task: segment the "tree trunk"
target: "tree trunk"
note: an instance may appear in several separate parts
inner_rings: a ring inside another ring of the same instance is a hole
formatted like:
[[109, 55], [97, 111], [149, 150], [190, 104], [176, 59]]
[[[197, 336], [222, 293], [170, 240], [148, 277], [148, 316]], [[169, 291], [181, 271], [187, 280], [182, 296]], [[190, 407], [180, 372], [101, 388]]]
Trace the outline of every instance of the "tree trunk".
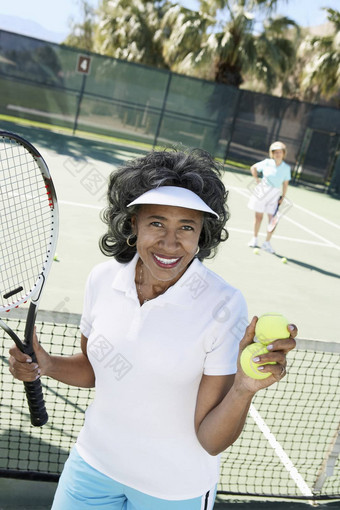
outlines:
[[239, 67], [234, 65], [230, 65], [228, 62], [218, 61], [215, 66], [215, 81], [219, 83], [223, 83], [227, 85], [231, 85], [237, 87], [237, 88], [243, 83], [243, 79]]

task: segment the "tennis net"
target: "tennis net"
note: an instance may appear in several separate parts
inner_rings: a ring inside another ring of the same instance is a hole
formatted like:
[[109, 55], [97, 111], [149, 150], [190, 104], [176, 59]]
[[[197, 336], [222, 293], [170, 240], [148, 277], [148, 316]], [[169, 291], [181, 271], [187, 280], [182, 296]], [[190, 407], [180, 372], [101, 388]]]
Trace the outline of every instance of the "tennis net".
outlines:
[[[331, 500], [340, 498], [340, 438], [339, 433], [340, 411], [339, 377], [340, 355], [340, 344], [309, 340], [299, 340], [297, 349], [290, 353], [289, 374], [280, 383], [257, 394], [254, 400], [243, 432], [235, 444], [222, 454], [220, 482], [218, 488], [218, 494], [313, 500]], [[47, 378], [42, 379], [46, 404], [50, 417], [49, 422], [42, 428], [31, 427], [22, 383], [13, 379], [8, 370], [8, 350], [12, 343], [5, 333], [0, 333], [0, 354], [2, 366], [0, 380], [1, 431], [0, 440], [0, 476], [36, 480], [57, 481], [65, 461], [83, 423], [85, 411], [93, 397], [93, 390], [70, 387]], [[53, 354], [69, 355], [79, 350], [79, 315], [40, 312], [37, 327], [42, 344]], [[26, 320], [19, 316], [7, 320], [11, 328], [23, 334]]]

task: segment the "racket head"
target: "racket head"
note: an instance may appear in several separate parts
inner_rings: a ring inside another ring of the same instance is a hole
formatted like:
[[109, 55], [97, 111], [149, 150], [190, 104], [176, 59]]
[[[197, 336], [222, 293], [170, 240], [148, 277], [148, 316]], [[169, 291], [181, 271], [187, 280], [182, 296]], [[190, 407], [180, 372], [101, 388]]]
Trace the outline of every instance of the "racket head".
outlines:
[[272, 232], [274, 230], [278, 223], [280, 218], [280, 214], [277, 210], [275, 214], [272, 218], [269, 224], [268, 225], [267, 230], [268, 232]]
[[53, 261], [58, 235], [58, 214], [57, 197], [50, 173], [45, 161], [37, 149], [27, 141], [18, 135], [5, 131], [0, 131], [0, 214], [1, 218], [0, 233], [0, 312], [7, 311], [17, 307], [29, 299], [37, 303], [40, 299], [41, 291]]

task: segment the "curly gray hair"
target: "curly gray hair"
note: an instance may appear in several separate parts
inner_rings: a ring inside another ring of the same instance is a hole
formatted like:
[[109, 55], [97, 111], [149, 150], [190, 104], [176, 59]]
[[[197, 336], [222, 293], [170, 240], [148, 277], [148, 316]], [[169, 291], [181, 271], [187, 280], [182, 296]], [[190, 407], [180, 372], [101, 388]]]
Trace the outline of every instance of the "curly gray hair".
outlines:
[[228, 193], [221, 179], [222, 166], [217, 163], [208, 152], [198, 149], [187, 149], [183, 150], [167, 149], [163, 151], [153, 151], [142, 157], [127, 162], [116, 170], [110, 175], [108, 192], [108, 206], [102, 214], [103, 221], [107, 224], [108, 230], [101, 238], [99, 243], [101, 251], [106, 255], [114, 257], [118, 262], [128, 262], [134, 257], [137, 247], [128, 245], [126, 241], [132, 234], [132, 228], [131, 219], [139, 206], [127, 208], [128, 204], [147, 191], [160, 186], [177, 186], [186, 188], [197, 194], [212, 209], [218, 213], [219, 218], [204, 213], [203, 225], [199, 240], [199, 251], [196, 256], [201, 260], [205, 258], [211, 258], [216, 254], [217, 246], [228, 239], [228, 233], [224, 226], [229, 217], [229, 213], [226, 203]]

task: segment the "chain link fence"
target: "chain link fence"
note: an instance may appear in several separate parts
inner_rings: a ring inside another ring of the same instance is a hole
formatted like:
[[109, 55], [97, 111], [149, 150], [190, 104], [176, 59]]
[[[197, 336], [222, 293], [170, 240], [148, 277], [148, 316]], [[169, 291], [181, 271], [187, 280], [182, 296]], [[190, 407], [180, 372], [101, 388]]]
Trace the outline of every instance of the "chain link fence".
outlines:
[[242, 164], [248, 166], [266, 157], [269, 145], [275, 140], [282, 140], [288, 147], [287, 161], [293, 168], [293, 181], [317, 184], [331, 189], [332, 183], [338, 184], [337, 172], [340, 149], [340, 113], [338, 109], [237, 89], [233, 87], [181, 75], [92, 53], [83, 53], [76, 49], [0, 30], [0, 115], [21, 118], [71, 129], [74, 133], [81, 131], [111, 136], [132, 143], [138, 142], [153, 146], [166, 146], [178, 144], [206, 149], [216, 157], [231, 164]]

